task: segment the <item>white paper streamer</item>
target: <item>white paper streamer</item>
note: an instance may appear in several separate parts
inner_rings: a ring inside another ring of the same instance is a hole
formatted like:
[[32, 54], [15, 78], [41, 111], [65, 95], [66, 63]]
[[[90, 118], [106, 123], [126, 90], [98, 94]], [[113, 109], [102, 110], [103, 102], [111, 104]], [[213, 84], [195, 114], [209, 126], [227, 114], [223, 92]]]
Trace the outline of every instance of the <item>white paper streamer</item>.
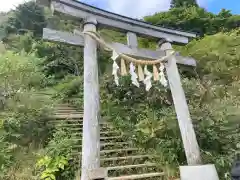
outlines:
[[117, 86], [119, 86], [118, 70], [119, 68], [118, 63], [117, 65], [116, 60], [119, 56], [119, 54], [115, 51], [113, 51], [113, 54], [111, 58], [113, 61], [113, 68], [112, 75], [114, 76], [114, 80]]
[[130, 71], [132, 83], [133, 84], [138, 87], [140, 87], [138, 80], [137, 81], [138, 77], [137, 74], [135, 72], [135, 67], [132, 62], [131, 64], [130, 62]]
[[152, 85], [151, 80], [153, 76], [153, 74], [152, 73], [148, 71], [147, 66], [146, 64], [144, 68], [144, 73], [146, 76], [145, 80], [144, 78], [144, 83], [146, 87], [146, 91], [149, 91], [151, 89]]
[[119, 86], [119, 80], [117, 72], [118, 72], [119, 67], [117, 63], [116, 62], [115, 60], [113, 63], [113, 72], [112, 73], [114, 77], [114, 80], [117, 86]]
[[117, 61], [116, 60], [119, 56], [119, 54], [115, 51], [114, 50], [111, 58], [113, 61]]
[[160, 83], [165, 87], [167, 87], [168, 83], [166, 78], [164, 72], [165, 67], [163, 63], [161, 63], [160, 66], [159, 71], [160, 69], [159, 77], [160, 75]]

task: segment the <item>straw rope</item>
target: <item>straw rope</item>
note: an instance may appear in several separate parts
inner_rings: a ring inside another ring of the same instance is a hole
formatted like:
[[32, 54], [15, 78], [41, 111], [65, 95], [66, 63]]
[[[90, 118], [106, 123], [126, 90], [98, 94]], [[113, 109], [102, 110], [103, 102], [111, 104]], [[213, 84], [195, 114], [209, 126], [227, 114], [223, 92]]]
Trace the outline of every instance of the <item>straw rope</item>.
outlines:
[[[129, 62], [131, 62], [135, 64], [144, 65], [155, 65], [160, 63], [164, 61], [167, 61], [168, 58], [175, 54], [175, 53], [173, 50], [169, 55], [162, 57], [162, 58], [151, 61], [148, 60], [136, 59], [127, 55], [121, 53], [121, 54], [118, 55], [123, 59]], [[97, 32], [87, 31], [83, 32], [83, 33], [88, 35], [92, 37], [94, 39], [102, 46], [108, 51], [113, 51], [117, 52], [111, 45], [105, 42]]]

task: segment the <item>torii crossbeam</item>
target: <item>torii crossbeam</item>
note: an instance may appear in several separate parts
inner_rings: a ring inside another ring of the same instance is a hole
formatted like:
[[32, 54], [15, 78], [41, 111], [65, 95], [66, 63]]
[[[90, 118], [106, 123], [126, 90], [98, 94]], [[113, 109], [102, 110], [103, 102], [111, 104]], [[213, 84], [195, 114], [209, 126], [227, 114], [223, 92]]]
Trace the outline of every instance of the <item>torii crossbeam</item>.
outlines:
[[[97, 27], [105, 27], [110, 28], [127, 33], [128, 45], [117, 43], [113, 43], [110, 45], [120, 53], [135, 57], [139, 57], [151, 60], [157, 59], [172, 53], [172, 47], [171, 43], [184, 44], [188, 43], [191, 39], [196, 37], [196, 34], [154, 26], [145, 22], [105, 11], [74, 0], [36, 0], [39, 4], [51, 7], [51, 8], [54, 13], [62, 13], [80, 19], [84, 19], [84, 31], [97, 32]], [[90, 36], [77, 31], [74, 33], [62, 32], [49, 29], [44, 29], [43, 33], [43, 37], [45, 40], [58, 42], [84, 47], [84, 113], [82, 151], [82, 167], [81, 180], [92, 180], [89, 173], [100, 167], [100, 151], [99, 114], [100, 110], [99, 101], [99, 88], [98, 73], [97, 50], [97, 42]], [[171, 56], [166, 64], [166, 71], [168, 78], [169, 86], [171, 90], [180, 130], [187, 159], [189, 165], [200, 165], [201, 161], [200, 152], [195, 133], [192, 123], [188, 107], [177, 66], [177, 63], [190, 66], [196, 66], [196, 61], [191, 58], [179, 56]], [[137, 35], [145, 37], [153, 37], [158, 39], [163, 42], [159, 48], [155, 51], [138, 48], [137, 39]], [[196, 178], [193, 179], [206, 180], [201, 172], [207, 169], [204, 167], [197, 171], [191, 170], [189, 172], [195, 172]], [[211, 175], [212, 178], [215, 172], [215, 168], [212, 168]], [[184, 180], [188, 178], [187, 176], [181, 175]], [[218, 178], [214, 178], [210, 180], [215, 180]], [[188, 173], [188, 176], [192, 175]]]

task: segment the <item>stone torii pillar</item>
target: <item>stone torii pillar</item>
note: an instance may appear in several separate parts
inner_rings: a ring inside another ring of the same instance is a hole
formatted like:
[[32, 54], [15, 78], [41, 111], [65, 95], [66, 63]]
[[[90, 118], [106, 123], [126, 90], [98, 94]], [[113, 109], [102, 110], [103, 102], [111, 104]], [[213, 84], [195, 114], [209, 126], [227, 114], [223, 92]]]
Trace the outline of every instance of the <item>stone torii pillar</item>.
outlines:
[[[180, 166], [180, 175], [182, 180], [219, 180], [217, 172], [215, 166], [212, 164], [206, 165], [202, 165], [202, 161], [200, 153], [200, 149], [197, 140], [190, 115], [184, 91], [182, 87], [181, 80], [176, 61], [176, 56], [171, 56], [166, 64], [166, 71], [173, 100], [176, 112], [184, 148], [188, 164], [188, 166]], [[166, 40], [158, 45], [161, 45], [160, 49], [165, 51], [168, 56], [173, 50], [171, 43]]]
[[[85, 41], [84, 46], [84, 110], [83, 129], [82, 152], [82, 167], [81, 180], [90, 180], [90, 171], [96, 169], [100, 168], [100, 133], [99, 126], [100, 108], [99, 85], [98, 73], [97, 50], [97, 42], [93, 38], [86, 34], [84, 36]], [[85, 19], [84, 27], [84, 31], [96, 31], [96, 27], [97, 23], [96, 19], [92, 18]]]

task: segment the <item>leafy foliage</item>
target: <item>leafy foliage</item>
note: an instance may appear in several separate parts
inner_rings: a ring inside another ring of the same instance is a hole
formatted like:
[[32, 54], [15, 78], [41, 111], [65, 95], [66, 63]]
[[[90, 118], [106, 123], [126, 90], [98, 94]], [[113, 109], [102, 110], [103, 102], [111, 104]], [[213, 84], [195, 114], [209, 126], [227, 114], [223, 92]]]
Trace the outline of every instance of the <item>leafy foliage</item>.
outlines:
[[40, 72], [38, 66], [37, 66], [41, 61], [41, 60], [33, 56], [29, 56], [22, 52], [22, 54], [16, 54], [12, 52], [6, 52], [8, 53], [1, 54], [0, 57], [0, 72], [1, 70], [0, 77], [1, 93], [5, 96], [9, 96], [13, 94], [22, 89], [29, 89], [34, 86], [40, 86], [43, 84], [45, 76]]
[[32, 55], [28, 55], [24, 52], [20, 53], [14, 53], [9, 51], [0, 55], [0, 68], [1, 72], [0, 74], [1, 88], [0, 92], [1, 104], [0, 115], [1, 119], [0, 134], [0, 139], [1, 145], [0, 149], [1, 169], [1, 176], [6, 179], [10, 179], [15, 176], [9, 172], [15, 167], [16, 156], [16, 152], [22, 151], [22, 147], [27, 147], [33, 144], [37, 146], [40, 144], [45, 144], [51, 132], [50, 128], [47, 124], [53, 102], [48, 97], [44, 97], [42, 94], [38, 94], [38, 90], [42, 87], [45, 87], [46, 78], [41, 72], [39, 66], [38, 66], [41, 60]]
[[[79, 26], [79, 22], [68, 20], [63, 14], [59, 17], [52, 16], [34, 3], [30, 2], [19, 6], [16, 11], [2, 16], [9, 16], [8, 24], [4, 26], [7, 33], [3, 40], [7, 48], [15, 52], [7, 52], [0, 56], [1, 111], [0, 144], [0, 154], [1, 172], [4, 172], [2, 178], [13, 164], [15, 155], [13, 151], [20, 151], [19, 147], [28, 146], [32, 143], [43, 148], [37, 164], [37, 178], [47, 179], [73, 179], [76, 163], [70, 156], [75, 137], [65, 129], [57, 129], [52, 136], [52, 127], [48, 127], [48, 117], [53, 103], [49, 95], [45, 96], [41, 93], [46, 85], [51, 90], [56, 100], [67, 101], [74, 104], [79, 108], [83, 108], [83, 72], [82, 49], [66, 45], [44, 42], [38, 39], [47, 20], [51, 24], [52, 28], [70, 31]], [[183, 84], [197, 136], [205, 163], [215, 163], [222, 178], [229, 178], [229, 168], [235, 156], [239, 151], [239, 131], [237, 127], [239, 123], [239, 72], [240, 48], [239, 31], [240, 17], [224, 9], [218, 14], [213, 14], [197, 6], [195, 1], [172, 0], [172, 8], [168, 11], [145, 17], [145, 21], [158, 25], [179, 29], [198, 32], [203, 37], [193, 41], [185, 47], [175, 47], [184, 55], [191, 56], [198, 60], [198, 68], [185, 73], [181, 66], [180, 70]], [[99, 72], [101, 88], [101, 98], [102, 116], [113, 123], [120, 131], [125, 132], [127, 137], [131, 137], [137, 146], [145, 148], [150, 153], [157, 155], [157, 163], [161, 164], [169, 176], [177, 176], [178, 166], [186, 163], [185, 155], [177, 122], [170, 91], [156, 83], [149, 93], [145, 91], [143, 85], [139, 88], [132, 87], [130, 77], [123, 77], [119, 87], [115, 86], [110, 76], [111, 66], [108, 61], [110, 55], [99, 50]], [[120, 33], [108, 30], [101, 30], [101, 35], [110, 41], [115, 41], [126, 43], [125, 35]], [[142, 47], [155, 49], [156, 41], [139, 37], [139, 46]]]
[[77, 143], [75, 139], [76, 139], [75, 135], [71, 134], [67, 129], [61, 128], [63, 129], [59, 128], [53, 135], [53, 137], [46, 147], [45, 152], [39, 160], [36, 165], [39, 169], [39, 173], [40, 179], [46, 179], [50, 180], [61, 179], [73, 179], [76, 168], [75, 166], [76, 162], [72, 159], [71, 160], [72, 151], [72, 147]]
[[232, 15], [229, 11], [223, 10], [218, 14], [217, 15], [210, 12], [208, 12], [204, 9], [199, 7], [193, 6], [189, 7], [187, 7], [173, 8], [166, 12], [161, 12], [156, 14], [152, 16], [145, 16], [144, 20], [155, 25], [157, 25], [171, 28], [184, 30], [187, 31], [192, 31], [197, 33], [202, 36], [205, 34], [209, 34], [211, 35], [219, 32], [220, 31], [227, 31], [231, 30], [240, 26], [240, 16], [238, 15]]
[[[238, 69], [240, 57], [239, 52], [240, 48], [239, 43], [239, 31], [234, 31], [227, 33], [220, 33], [213, 36], [207, 36], [200, 40], [193, 41], [185, 47], [177, 48], [185, 55], [191, 56], [198, 59], [198, 68], [192, 72], [191, 76], [182, 73], [182, 81], [188, 102], [198, 140], [203, 156], [204, 162], [216, 164], [221, 177], [229, 178], [229, 170], [234, 159], [239, 151], [239, 128], [237, 128], [240, 116], [238, 109], [240, 101], [239, 96], [239, 80]], [[118, 129], [126, 133], [134, 139], [136, 144], [144, 148], [152, 153], [156, 153], [159, 156], [158, 163], [166, 166], [169, 171], [169, 175], [174, 175], [174, 169], [179, 165], [186, 164], [186, 160], [184, 151], [171, 97], [169, 90], [166, 90], [156, 83], [149, 93], [145, 92], [143, 87], [139, 89], [134, 87], [128, 78], [122, 78], [119, 88], [112, 84], [112, 79], [105, 75], [105, 80], [102, 86], [102, 101], [103, 116], [113, 122]]]
[[196, 0], [172, 0], [171, 3], [171, 8], [173, 8], [186, 7], [191, 6], [197, 6], [197, 4]]
[[19, 34], [24, 33], [29, 31], [33, 33], [36, 36], [40, 36], [42, 33], [42, 29], [46, 26], [46, 22], [43, 8], [39, 7], [34, 1], [29, 1], [31, 2], [27, 2], [18, 6], [12, 15], [12, 16], [9, 17], [5, 28], [6, 34], [10, 34], [15, 33]]

